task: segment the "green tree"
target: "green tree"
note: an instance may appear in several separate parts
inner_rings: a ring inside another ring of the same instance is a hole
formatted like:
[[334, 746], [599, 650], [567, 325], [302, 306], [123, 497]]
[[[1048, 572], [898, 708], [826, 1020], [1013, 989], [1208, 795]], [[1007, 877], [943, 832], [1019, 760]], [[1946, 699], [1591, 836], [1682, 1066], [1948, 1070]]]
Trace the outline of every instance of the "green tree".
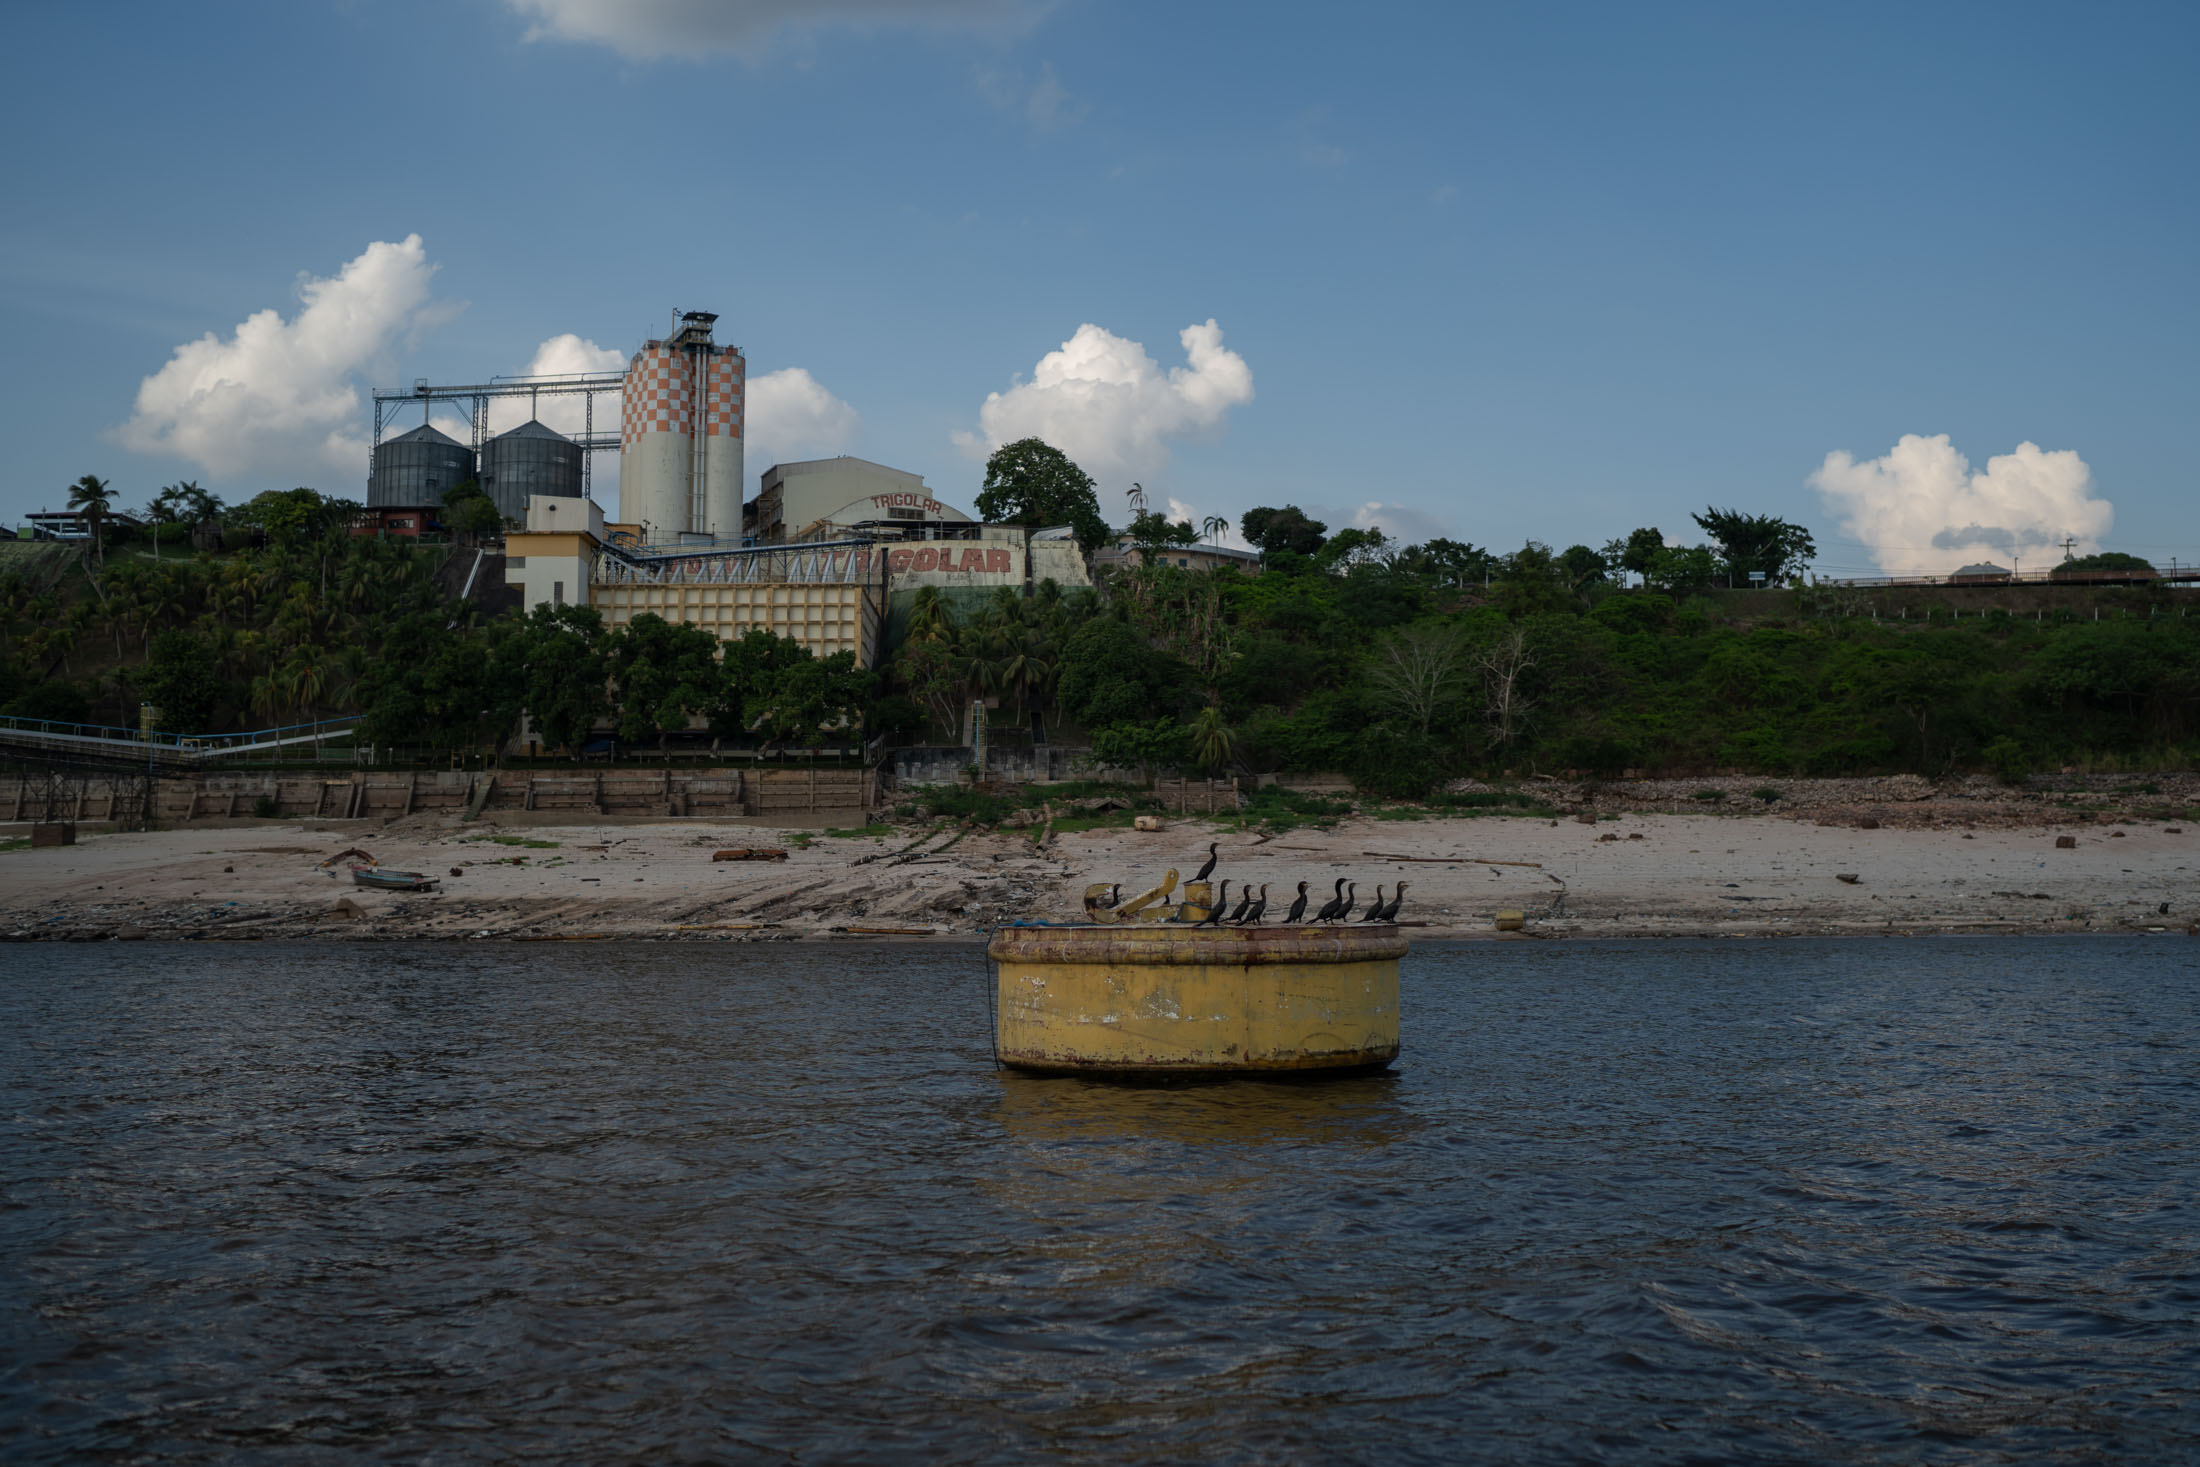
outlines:
[[1265, 554], [1286, 551], [1311, 557], [1323, 547], [1326, 525], [1309, 517], [1295, 505], [1287, 504], [1280, 508], [1256, 507], [1247, 511], [1240, 519], [1240, 531], [1247, 543]]
[[224, 692], [217, 653], [205, 635], [184, 629], [168, 629], [153, 635], [138, 682], [144, 697], [158, 709], [160, 727], [178, 732], [203, 732], [209, 728], [215, 710]]
[[1734, 586], [1747, 588], [1751, 572], [1763, 572], [1768, 585], [1778, 585], [1801, 574], [1815, 552], [1813, 537], [1805, 527], [1771, 516], [1755, 516], [1713, 507], [1691, 517], [1717, 543]]
[[579, 752], [597, 724], [610, 713], [605, 627], [601, 613], [591, 606], [569, 604], [534, 607], [515, 634], [500, 647], [496, 675], [519, 692], [520, 699], [545, 743]]
[[719, 704], [711, 713], [711, 728], [721, 736], [756, 732], [763, 726], [780, 674], [814, 655], [793, 638], [780, 636], [763, 627], [751, 627], [739, 638], [725, 643], [721, 653], [722, 673]]
[[1644, 573], [1646, 585], [1663, 590], [1682, 590], [1712, 586], [1721, 574], [1721, 562], [1717, 554], [1707, 546], [1665, 546], [1652, 556]]
[[816, 747], [831, 739], [859, 742], [865, 710], [876, 691], [877, 675], [856, 665], [853, 653], [843, 651], [821, 659], [808, 655], [783, 667], [771, 679], [760, 698], [757, 728], [773, 741], [793, 747]]
[[1408, 554], [1408, 564], [1416, 569], [1424, 565], [1427, 573], [1443, 586], [1462, 587], [1488, 581], [1500, 567], [1500, 559], [1488, 551], [1466, 542], [1456, 542], [1446, 538], [1435, 538], [1420, 547], [1418, 555]]
[[1092, 479], [1061, 451], [1034, 436], [1009, 443], [994, 451], [987, 460], [985, 479], [975, 502], [981, 518], [990, 523], [1019, 524], [1033, 529], [1069, 525], [1080, 547], [1089, 555], [1108, 539], [1108, 529], [1098, 507]]
[[1180, 767], [1187, 757], [1188, 732], [1185, 726], [1171, 718], [1141, 722], [1121, 722], [1093, 730], [1091, 738], [1091, 761], [1100, 766], [1137, 769], [1150, 789], [1160, 769]]
[[1313, 556], [1315, 563], [1325, 569], [1345, 568], [1372, 563], [1383, 556], [1391, 544], [1378, 527], [1352, 527], [1341, 530], [1327, 540]]
[[1597, 583], [1607, 581], [1612, 569], [1603, 555], [1587, 546], [1578, 544], [1569, 547], [1557, 557], [1558, 567], [1572, 588], [1578, 591]]
[[662, 751], [671, 733], [688, 728], [691, 717], [713, 711], [724, 697], [724, 674], [717, 658], [718, 642], [711, 634], [691, 624], [674, 625], [652, 612], [637, 614], [625, 628], [604, 639], [605, 664], [615, 689], [615, 724], [619, 738], [630, 745], [655, 740]]
[[2120, 552], [2107, 551], [2069, 559], [2054, 567], [2052, 575], [2059, 578], [2093, 572], [2135, 572], [2150, 576], [2155, 573], [2153, 565], [2142, 557]]
[[1647, 579], [1659, 553], [1666, 548], [1662, 531], [1654, 527], [1634, 529], [1626, 538], [1618, 561], [1621, 568]]
[[343, 518], [340, 506], [346, 502], [329, 499], [307, 486], [292, 489], [264, 491], [237, 508], [236, 515], [240, 521], [260, 530], [274, 545], [290, 548], [318, 538]]
[[519, 647], [506, 654], [501, 643], [526, 636], [528, 624], [517, 619], [501, 622], [486, 634], [452, 624], [445, 610], [406, 613], [388, 623], [378, 653], [362, 672], [356, 691], [362, 716], [361, 737], [381, 746], [422, 745], [441, 752], [499, 744], [517, 722], [524, 699], [527, 668]]
[[1150, 720], [1175, 710], [1188, 670], [1180, 660], [1156, 649], [1119, 617], [1101, 616], [1090, 621], [1073, 633], [1063, 649], [1057, 690], [1063, 709], [1087, 729]]
[[1145, 511], [1135, 517], [1124, 533], [1131, 546], [1140, 551], [1145, 562], [1153, 563], [1164, 548], [1172, 546], [1189, 546], [1197, 541], [1197, 533], [1188, 522], [1174, 520], [1157, 511]]
[[503, 514], [476, 481], [469, 479], [454, 486], [443, 494], [439, 519], [443, 526], [457, 536], [462, 544], [477, 544], [502, 532], [505, 522]]

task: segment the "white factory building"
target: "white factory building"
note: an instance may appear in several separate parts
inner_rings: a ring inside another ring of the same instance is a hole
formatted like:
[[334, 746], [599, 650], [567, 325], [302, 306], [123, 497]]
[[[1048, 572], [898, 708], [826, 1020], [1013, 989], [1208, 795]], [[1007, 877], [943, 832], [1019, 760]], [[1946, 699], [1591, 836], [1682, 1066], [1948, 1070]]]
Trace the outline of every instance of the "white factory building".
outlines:
[[936, 587], [956, 610], [974, 609], [1005, 586], [1026, 591], [1049, 579], [1066, 589], [1091, 585], [1088, 562], [1068, 530], [985, 525], [936, 497], [918, 474], [849, 456], [772, 465], [763, 472], [757, 495], [744, 501], [746, 364], [739, 349], [714, 341], [716, 314], [687, 311], [667, 337], [645, 341], [618, 382], [621, 519], [611, 524], [593, 500], [575, 493], [527, 494], [521, 527], [507, 533], [506, 578], [527, 608], [581, 603], [598, 609], [613, 629], [646, 612], [700, 626], [727, 641], [757, 626], [794, 638], [820, 656], [852, 651], [861, 665], [876, 665], [895, 621], [923, 587]]

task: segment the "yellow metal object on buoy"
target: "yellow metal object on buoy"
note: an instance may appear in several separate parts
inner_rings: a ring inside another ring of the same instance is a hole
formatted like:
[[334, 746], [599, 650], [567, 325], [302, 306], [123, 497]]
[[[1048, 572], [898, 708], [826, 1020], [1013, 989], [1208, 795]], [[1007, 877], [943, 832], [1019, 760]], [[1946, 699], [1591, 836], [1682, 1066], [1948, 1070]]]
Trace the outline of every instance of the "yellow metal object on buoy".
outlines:
[[1399, 1054], [1399, 962], [1408, 945], [1395, 926], [1203, 927], [1142, 925], [1006, 928], [988, 946], [997, 967], [997, 1049], [1002, 1064], [1037, 1071], [1199, 1075], [1364, 1070], [1388, 1066]]

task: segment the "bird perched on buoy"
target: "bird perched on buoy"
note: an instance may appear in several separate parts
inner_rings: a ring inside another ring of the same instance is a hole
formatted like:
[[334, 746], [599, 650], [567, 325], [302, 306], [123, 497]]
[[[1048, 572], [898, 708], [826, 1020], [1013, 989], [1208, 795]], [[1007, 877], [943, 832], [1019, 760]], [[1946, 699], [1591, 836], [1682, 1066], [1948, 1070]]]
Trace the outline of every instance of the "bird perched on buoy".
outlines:
[[1295, 925], [1302, 921], [1308, 902], [1308, 883], [1300, 880], [1297, 884], [1297, 897], [1288, 910], [1285, 920], [1287, 924]]
[[1221, 884], [1220, 895], [1216, 903], [1195, 926], [1219, 925], [1223, 919], [1223, 914], [1227, 906], [1227, 892], [1231, 883], [1226, 878]]
[[1377, 884], [1375, 897], [1366, 913], [1359, 920], [1364, 924], [1382, 922], [1385, 903], [1382, 884]]
[[1392, 924], [1396, 921], [1405, 891], [1410, 883], [1401, 881], [1394, 892], [1387, 908], [1383, 911], [1381, 920]]
[[1356, 883], [1348, 883], [1348, 888], [1346, 896], [1341, 906], [1332, 920], [1339, 922], [1349, 921], [1352, 913], [1357, 904]]
[[1253, 901], [1253, 889], [1251, 884], [1247, 882], [1241, 893], [1241, 900], [1228, 919], [1231, 923], [1242, 922]]
[[1218, 843], [1211, 843], [1208, 849], [1209, 853], [1208, 858], [1192, 877], [1191, 881], [1198, 882], [1207, 880], [1218, 863]]
[[1267, 903], [1267, 884], [1263, 883], [1260, 888], [1259, 897], [1245, 914], [1237, 919], [1237, 925], [1257, 925], [1261, 923]]
[[1336, 883], [1336, 894], [1318, 910], [1311, 920], [1316, 923], [1323, 923], [1333, 920], [1344, 907], [1344, 890], [1347, 884], [1345, 878], [1339, 878]]

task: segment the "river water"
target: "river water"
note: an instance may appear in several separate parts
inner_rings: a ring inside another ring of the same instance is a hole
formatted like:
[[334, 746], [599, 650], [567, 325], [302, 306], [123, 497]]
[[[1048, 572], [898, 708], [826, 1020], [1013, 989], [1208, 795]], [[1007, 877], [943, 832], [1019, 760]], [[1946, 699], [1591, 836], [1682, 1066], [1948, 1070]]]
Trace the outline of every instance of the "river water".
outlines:
[[1405, 964], [1405, 1057], [1388, 1077], [1147, 1089], [995, 1071], [978, 949], [900, 945], [12, 946], [0, 962], [0, 1436], [7, 1462], [946, 1460], [1525, 1462], [2166, 1461], [2200, 1457], [2200, 943], [2099, 938], [1745, 943], [1423, 944]]

